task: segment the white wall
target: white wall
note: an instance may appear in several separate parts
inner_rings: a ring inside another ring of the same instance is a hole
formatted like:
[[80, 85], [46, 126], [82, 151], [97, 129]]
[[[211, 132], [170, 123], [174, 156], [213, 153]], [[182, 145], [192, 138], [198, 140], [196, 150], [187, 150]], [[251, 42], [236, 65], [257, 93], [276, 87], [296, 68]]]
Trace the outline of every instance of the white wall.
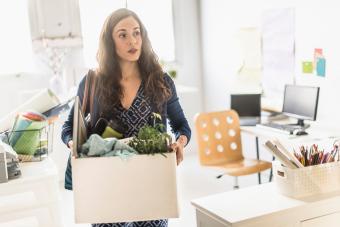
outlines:
[[199, 18], [200, 20], [199, 9], [199, 3], [195, 0], [174, 0], [173, 3], [174, 17], [175, 49], [176, 62], [179, 68], [178, 73], [178, 77], [176, 80], [176, 84], [184, 85], [196, 89], [196, 91], [186, 92], [181, 92], [178, 86], [178, 94], [179, 92], [180, 101], [185, 113], [192, 130], [192, 139], [188, 146], [187, 151], [196, 151], [196, 141], [193, 120], [196, 113], [202, 111], [203, 105], [202, 99], [203, 95], [202, 88], [202, 71], [201, 62], [200, 29]]
[[[339, 94], [337, 86], [340, 82], [340, 66], [339, 62], [340, 56], [340, 31], [337, 29], [340, 25], [340, 16], [339, 12], [340, 8], [335, 1], [327, 0], [326, 1], [310, 2], [301, 3], [297, 6], [296, 15], [296, 81], [300, 84], [309, 84], [315, 86], [320, 86], [320, 95], [317, 121], [326, 126], [337, 129], [340, 124], [340, 114], [339, 116], [340, 107], [338, 104], [340, 95]], [[324, 78], [301, 73], [301, 61], [313, 59], [313, 54], [314, 48], [322, 48], [326, 59], [326, 77]]]
[[[203, 80], [205, 95], [205, 106], [207, 111], [224, 109], [230, 106], [228, 97], [233, 85], [232, 82], [240, 66], [239, 51], [237, 44], [236, 35], [240, 28], [255, 27], [259, 27], [261, 23], [261, 13], [264, 8], [269, 8], [273, 5], [280, 6], [279, 1], [265, 1], [257, 0], [253, 1], [249, 0], [231, 1], [216, 0], [212, 1], [206, 0], [201, 0], [202, 30], [203, 68]], [[287, 6], [290, 1], [284, 1]]]
[[[236, 71], [238, 66], [237, 51], [234, 36], [238, 29], [242, 27], [261, 27], [261, 13], [264, 9], [295, 7], [296, 11], [296, 54], [295, 76], [298, 84], [308, 84], [321, 86], [318, 113], [318, 121], [324, 125], [330, 126], [334, 123], [339, 124], [340, 120], [340, 115], [336, 114], [340, 108], [337, 104], [338, 94], [336, 85], [340, 83], [340, 66], [336, 63], [340, 57], [340, 32], [336, 31], [340, 23], [340, 7], [336, 5], [335, 1], [328, 0], [324, 1], [317, 1], [299, 0], [301, 1], [283, 0], [268, 1], [262, 0], [248, 0], [232, 1], [216, 0], [212, 1], [208, 0], [201, 0], [201, 7], [203, 62], [203, 80], [205, 108], [208, 111], [229, 108], [228, 92], [232, 89], [231, 78], [236, 75]], [[301, 69], [301, 61], [306, 60], [312, 60], [314, 48], [322, 48], [326, 57], [326, 78], [321, 78], [314, 75], [302, 76]]]

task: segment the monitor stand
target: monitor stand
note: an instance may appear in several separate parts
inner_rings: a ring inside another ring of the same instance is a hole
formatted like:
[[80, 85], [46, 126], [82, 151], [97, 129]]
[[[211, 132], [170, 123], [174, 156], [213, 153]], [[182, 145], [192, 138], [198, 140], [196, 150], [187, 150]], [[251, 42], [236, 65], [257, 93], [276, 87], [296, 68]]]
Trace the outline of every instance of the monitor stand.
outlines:
[[295, 124], [288, 124], [294, 126], [301, 127], [301, 130], [303, 130], [310, 127], [310, 125], [309, 124], [305, 124], [304, 120], [302, 119], [298, 119], [297, 123]]
[[311, 126], [309, 124], [305, 124], [303, 119], [298, 119], [297, 123], [295, 124], [288, 124], [294, 128], [292, 135], [293, 134], [297, 136], [307, 135], [308, 133], [304, 130]]

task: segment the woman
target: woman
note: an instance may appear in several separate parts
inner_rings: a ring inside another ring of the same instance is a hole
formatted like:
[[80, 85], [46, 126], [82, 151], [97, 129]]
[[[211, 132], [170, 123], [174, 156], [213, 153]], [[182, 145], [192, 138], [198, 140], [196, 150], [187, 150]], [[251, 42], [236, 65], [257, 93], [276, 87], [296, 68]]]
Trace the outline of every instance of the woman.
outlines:
[[[137, 15], [133, 12], [127, 9], [119, 9], [111, 14], [104, 23], [100, 37], [99, 47], [97, 58], [99, 66], [95, 73], [95, 78], [97, 82], [95, 96], [93, 104], [93, 110], [91, 114], [91, 125], [100, 118], [121, 122], [127, 128], [124, 132], [124, 137], [130, 137], [136, 135], [141, 127], [149, 123], [152, 118], [152, 113], [160, 113], [162, 117], [162, 122], [166, 127], [168, 118], [172, 129], [176, 137], [176, 142], [171, 145], [172, 149], [176, 152], [177, 165], [183, 160], [183, 149], [190, 139], [191, 133], [189, 126], [179, 102], [176, 92], [175, 86], [171, 78], [163, 72], [155, 54], [152, 49], [146, 30]], [[140, 226], [157, 226], [162, 227], [167, 226], [167, 220], [155, 220], [150, 221], [130, 223], [94, 224], [91, 226], [123, 226], [127, 227]], [[68, 119], [63, 126], [62, 134], [62, 138], [64, 142], [68, 147], [72, 147], [73, 108]], [[65, 179], [65, 188], [72, 189], [71, 168], [69, 161]], [[85, 78], [80, 83], [77, 94], [82, 102], [84, 94]]]

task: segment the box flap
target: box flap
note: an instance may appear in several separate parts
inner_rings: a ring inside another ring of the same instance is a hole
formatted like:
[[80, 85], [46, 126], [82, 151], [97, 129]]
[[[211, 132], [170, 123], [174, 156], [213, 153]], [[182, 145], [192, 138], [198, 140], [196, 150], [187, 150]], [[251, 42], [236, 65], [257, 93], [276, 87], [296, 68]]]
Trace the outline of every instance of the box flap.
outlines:
[[87, 138], [87, 132], [86, 125], [80, 102], [80, 100], [78, 96], [76, 96], [74, 105], [74, 109], [73, 128], [73, 146], [72, 150], [73, 156], [77, 158], [79, 150], [82, 144], [86, 142]]

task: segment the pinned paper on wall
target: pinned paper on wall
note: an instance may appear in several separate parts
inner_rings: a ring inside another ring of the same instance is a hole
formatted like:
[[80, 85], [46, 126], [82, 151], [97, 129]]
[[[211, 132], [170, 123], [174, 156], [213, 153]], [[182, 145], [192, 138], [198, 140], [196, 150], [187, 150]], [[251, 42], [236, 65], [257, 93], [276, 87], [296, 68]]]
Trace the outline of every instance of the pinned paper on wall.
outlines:
[[323, 49], [319, 48], [315, 48], [314, 51], [314, 56], [313, 69], [316, 69], [317, 58], [322, 57], [323, 57]]
[[302, 69], [303, 73], [305, 73], [312, 74], [313, 72], [313, 62], [311, 61], [305, 61], [303, 62], [302, 63]]
[[262, 49], [263, 63], [262, 84], [265, 94], [274, 93], [284, 94], [284, 85], [294, 83], [295, 65], [295, 8], [283, 8], [281, 9], [271, 9], [263, 11], [262, 16]]
[[311, 74], [315, 72], [316, 75], [321, 77], [325, 77], [326, 65], [326, 60], [324, 55], [323, 54], [323, 49], [319, 48], [314, 48], [314, 57], [313, 61], [302, 61], [302, 72], [306, 74]]
[[316, 64], [316, 72], [317, 76], [324, 77], [325, 77], [325, 72], [326, 62], [325, 58], [321, 57], [319, 57], [318, 59], [317, 57]]

